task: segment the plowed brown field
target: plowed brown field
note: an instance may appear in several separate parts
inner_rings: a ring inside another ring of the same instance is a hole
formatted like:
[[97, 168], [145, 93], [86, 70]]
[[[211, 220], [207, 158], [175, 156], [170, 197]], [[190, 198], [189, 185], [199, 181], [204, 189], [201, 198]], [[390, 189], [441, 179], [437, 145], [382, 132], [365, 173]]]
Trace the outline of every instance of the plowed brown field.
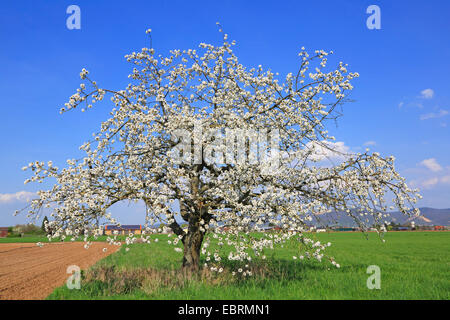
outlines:
[[[0, 300], [13, 299], [43, 299], [51, 293], [55, 287], [63, 285], [70, 275], [67, 272], [67, 267], [71, 265], [76, 265], [83, 269], [87, 268], [99, 260], [118, 250], [119, 246], [112, 246], [105, 243], [93, 243], [89, 249], [84, 249], [84, 243], [80, 242], [72, 243], [47, 243], [42, 248], [33, 243], [8, 243], [0, 244]], [[106, 246], [107, 252], [102, 251]]]

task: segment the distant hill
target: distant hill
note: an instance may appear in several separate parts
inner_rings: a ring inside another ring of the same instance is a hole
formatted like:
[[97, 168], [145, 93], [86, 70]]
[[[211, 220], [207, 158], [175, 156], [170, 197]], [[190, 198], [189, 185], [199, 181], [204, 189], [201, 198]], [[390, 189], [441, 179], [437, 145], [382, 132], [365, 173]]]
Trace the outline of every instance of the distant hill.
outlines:
[[[435, 225], [439, 225], [450, 226], [450, 208], [446, 209], [438, 209], [426, 207], [419, 208], [421, 213], [420, 217], [412, 219], [404, 215], [400, 212], [390, 212], [390, 219], [386, 220], [402, 224], [414, 221], [416, 225], [426, 225], [430, 226]], [[352, 227], [357, 226], [353, 219], [342, 212], [326, 212], [328, 213], [318, 214], [313, 221], [315, 225], [326, 226], [345, 226]]]
[[[444, 209], [438, 209], [426, 207], [422, 207], [424, 208], [420, 208], [421, 213], [421, 217], [414, 219], [415, 223], [418, 225], [439, 225], [450, 226], [450, 208]], [[395, 218], [399, 220], [394, 222], [397, 222], [403, 221], [407, 222], [407, 219], [400, 213], [396, 211]]]

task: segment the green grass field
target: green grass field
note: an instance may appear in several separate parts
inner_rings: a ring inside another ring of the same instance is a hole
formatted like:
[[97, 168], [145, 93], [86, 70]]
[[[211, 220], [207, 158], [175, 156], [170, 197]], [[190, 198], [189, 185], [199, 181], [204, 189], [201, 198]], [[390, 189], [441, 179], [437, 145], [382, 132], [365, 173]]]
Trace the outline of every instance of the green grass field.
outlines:
[[[391, 232], [385, 235], [386, 242], [382, 243], [376, 234], [370, 233], [368, 241], [361, 233], [330, 233], [316, 235], [322, 241], [329, 241], [334, 244], [327, 249], [329, 254], [335, 257], [342, 267], [338, 269], [325, 262], [302, 260], [293, 260], [292, 256], [296, 253], [296, 247], [293, 242], [269, 255], [265, 262], [264, 275], [254, 275], [246, 279], [237, 279], [229, 274], [223, 273], [220, 277], [208, 276], [198, 279], [186, 279], [179, 276], [179, 270], [182, 254], [176, 252], [163, 240], [163, 236], [157, 236], [162, 240], [157, 244], [133, 244], [127, 253], [124, 246], [117, 252], [100, 261], [84, 274], [80, 290], [69, 290], [64, 286], [56, 289], [47, 299], [295, 299], [450, 299], [450, 232]], [[366, 283], [370, 274], [366, 273], [368, 265], [378, 265], [381, 270], [381, 289], [368, 290]]]
[[[40, 242], [44, 243], [55, 242], [59, 242], [59, 238], [57, 239], [52, 239], [52, 241], [49, 241], [47, 237], [42, 235], [26, 235], [23, 237], [10, 237], [0, 238], [0, 243], [35, 243]], [[96, 239], [92, 238], [94, 237], [89, 237], [88, 240], [93, 241], [100, 241], [98, 242], [106, 241], [107, 237], [108, 236], [100, 236]], [[118, 236], [117, 239], [120, 240], [125, 240], [126, 236]], [[68, 242], [71, 242], [69, 238], [68, 238], [64, 241]], [[82, 239], [80, 240], [76, 240], [79, 241], [83, 241]]]

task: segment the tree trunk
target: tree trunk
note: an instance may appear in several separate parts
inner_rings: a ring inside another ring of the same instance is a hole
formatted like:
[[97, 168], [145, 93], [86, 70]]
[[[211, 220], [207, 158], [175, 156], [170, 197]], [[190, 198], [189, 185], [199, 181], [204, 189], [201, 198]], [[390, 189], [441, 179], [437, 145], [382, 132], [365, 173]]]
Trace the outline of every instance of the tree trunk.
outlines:
[[184, 239], [184, 251], [183, 264], [183, 268], [192, 271], [198, 271], [200, 268], [200, 251], [203, 240], [204, 233], [199, 228], [198, 224], [192, 225], [190, 223], [188, 231]]
[[[183, 268], [189, 272], [197, 272], [200, 268], [200, 251], [204, 235], [206, 230], [200, 230], [200, 222], [203, 218], [205, 224], [209, 222], [210, 218], [207, 212], [207, 207], [204, 207], [202, 201], [199, 197], [201, 182], [199, 178], [199, 173], [202, 169], [203, 165], [195, 165], [195, 174], [192, 178], [190, 184], [192, 194], [196, 205], [195, 212], [189, 215], [188, 220], [189, 224], [188, 231], [183, 240], [184, 247]], [[183, 211], [182, 205], [179, 211]]]

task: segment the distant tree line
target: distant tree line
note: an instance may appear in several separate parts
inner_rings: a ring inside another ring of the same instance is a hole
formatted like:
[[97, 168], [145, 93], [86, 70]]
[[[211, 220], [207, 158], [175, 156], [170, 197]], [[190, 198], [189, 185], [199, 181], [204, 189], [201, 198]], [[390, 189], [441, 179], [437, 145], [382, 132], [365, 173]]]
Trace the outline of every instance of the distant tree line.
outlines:
[[9, 227], [8, 230], [9, 236], [14, 237], [21, 237], [25, 235], [46, 235], [47, 233], [46, 229], [45, 228], [45, 224], [46, 220], [48, 223], [48, 219], [47, 216], [45, 216], [42, 223], [41, 227], [38, 226], [34, 224], [17, 224], [14, 226]]

